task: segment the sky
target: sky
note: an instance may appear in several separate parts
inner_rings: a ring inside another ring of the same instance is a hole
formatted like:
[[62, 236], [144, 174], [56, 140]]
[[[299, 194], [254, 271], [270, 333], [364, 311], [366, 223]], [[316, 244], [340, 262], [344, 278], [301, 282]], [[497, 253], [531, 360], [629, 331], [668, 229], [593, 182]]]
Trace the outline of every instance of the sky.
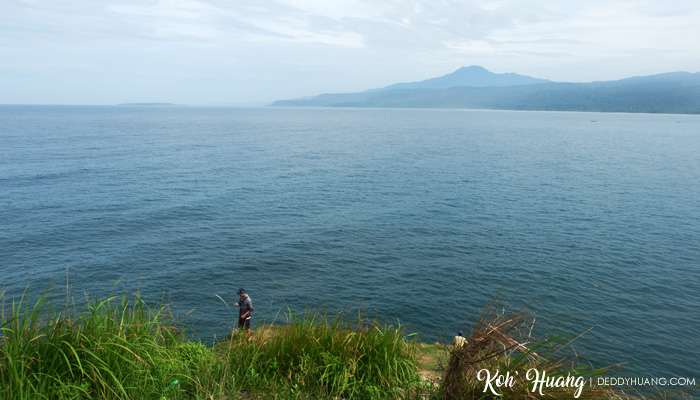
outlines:
[[589, 82], [677, 71], [700, 72], [700, 3], [696, 0], [522, 0], [244, 0], [0, 0], [0, 104], [114, 104], [134, 102], [166, 102], [191, 105], [264, 105], [279, 99], [290, 99], [326, 93], [357, 92], [401, 82], [412, 82], [448, 74], [463, 66], [480, 65], [495, 73], [512, 72], [556, 81]]

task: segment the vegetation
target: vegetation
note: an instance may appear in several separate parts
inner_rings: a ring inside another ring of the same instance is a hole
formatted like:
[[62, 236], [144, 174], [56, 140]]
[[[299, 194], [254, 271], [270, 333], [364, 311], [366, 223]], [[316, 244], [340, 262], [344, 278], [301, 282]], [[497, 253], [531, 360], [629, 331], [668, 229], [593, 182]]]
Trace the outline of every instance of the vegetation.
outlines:
[[483, 87], [457, 86], [446, 88], [421, 88], [368, 91], [359, 93], [323, 94], [309, 99], [283, 100], [272, 103], [273, 106], [283, 106], [403, 108], [436, 108], [555, 111], [617, 112], [644, 113], [700, 114], [700, 73], [671, 73], [644, 77], [631, 78], [609, 82], [575, 83], [541, 83], [501, 87]]
[[415, 361], [417, 348], [415, 340], [406, 340], [401, 329], [387, 324], [382, 324], [376, 319], [367, 320], [360, 312], [353, 321], [344, 312], [329, 319], [329, 315], [308, 312], [296, 317], [289, 312], [287, 324], [279, 327], [265, 326], [256, 330], [256, 335], [248, 342], [242, 334], [215, 346], [215, 353], [220, 354], [241, 388], [257, 393], [274, 393], [274, 397], [287, 398], [332, 398], [336, 397], [370, 399], [403, 398], [406, 390], [414, 387], [420, 383]]
[[404, 329], [364, 315], [343, 313], [333, 316], [309, 311], [296, 316], [288, 310], [286, 324], [258, 326], [250, 338], [243, 334], [235, 334], [209, 348], [187, 336], [165, 304], [148, 305], [139, 294], [87, 300], [81, 308], [68, 301], [58, 303], [55, 289], [46, 291], [31, 303], [26, 292], [19, 300], [9, 299], [0, 293], [0, 399], [226, 399], [274, 398], [289, 399], [495, 399], [569, 398], [621, 399], [625, 397], [606, 388], [585, 388], [577, 393], [577, 387], [546, 387], [541, 394], [524, 383], [500, 387], [498, 395], [486, 390], [485, 381], [479, 379], [480, 370], [523, 375], [529, 368], [545, 372], [552, 377], [585, 377], [606, 372], [577, 366], [576, 360], [561, 355], [573, 337], [566, 334], [547, 335], [533, 340], [534, 318], [521, 309], [511, 313], [497, 313], [504, 307], [498, 296], [486, 309], [464, 346], [426, 345], [418, 342], [414, 336], [404, 334]]
[[309, 312], [299, 316], [289, 313], [286, 325], [259, 327], [249, 341], [242, 335], [233, 335], [210, 349], [188, 337], [165, 305], [147, 305], [138, 292], [132, 297], [125, 295], [104, 300], [90, 299], [82, 309], [57, 304], [55, 292], [46, 291], [32, 304], [24, 294], [18, 301], [8, 301], [2, 293], [3, 306], [0, 316], [0, 399], [159, 399], [166, 395], [168, 399], [231, 399], [254, 396], [278, 398], [354, 398], [379, 399], [404, 397], [406, 390], [421, 383], [416, 366], [416, 341], [405, 338], [400, 327], [380, 323], [377, 319], [366, 319], [360, 312], [354, 320], [344, 313], [334, 316]]
[[105, 300], [91, 299], [79, 311], [69, 306], [57, 307], [54, 296], [45, 291], [36, 302], [29, 303], [25, 293], [19, 301], [12, 300], [9, 304], [2, 293], [3, 304], [0, 316], [0, 397], [6, 399], [158, 398], [173, 377], [188, 373], [199, 366], [199, 360], [193, 360], [192, 354], [208, 354], [198, 344], [188, 342], [166, 307], [149, 308], [141, 299], [138, 293], [131, 299], [125, 295], [120, 298], [109, 298]]
[[[574, 352], [567, 351], [569, 346], [578, 336], [568, 333], [548, 332], [539, 338], [535, 338], [535, 317], [522, 308], [506, 313], [507, 305], [502, 301], [499, 293], [484, 311], [469, 336], [467, 343], [452, 350], [445, 373], [441, 393], [441, 399], [476, 399], [506, 397], [510, 399], [548, 398], [553, 399], [620, 399], [619, 394], [605, 388], [587, 387], [587, 378], [603, 375], [607, 370], [578, 365]], [[499, 384], [498, 379], [488, 380], [498, 375], [504, 377]]]

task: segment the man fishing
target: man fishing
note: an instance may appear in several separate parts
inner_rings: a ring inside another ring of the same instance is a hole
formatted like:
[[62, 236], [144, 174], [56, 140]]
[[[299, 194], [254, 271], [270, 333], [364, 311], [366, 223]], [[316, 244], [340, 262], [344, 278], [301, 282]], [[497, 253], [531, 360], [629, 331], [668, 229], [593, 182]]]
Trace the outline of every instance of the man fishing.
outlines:
[[234, 305], [239, 307], [239, 315], [238, 326], [240, 330], [246, 329], [246, 338], [249, 338], [250, 334], [250, 325], [251, 313], [253, 309], [252, 304], [252, 300], [246, 293], [244, 288], [239, 288], [237, 293], [240, 297], [239, 302]]

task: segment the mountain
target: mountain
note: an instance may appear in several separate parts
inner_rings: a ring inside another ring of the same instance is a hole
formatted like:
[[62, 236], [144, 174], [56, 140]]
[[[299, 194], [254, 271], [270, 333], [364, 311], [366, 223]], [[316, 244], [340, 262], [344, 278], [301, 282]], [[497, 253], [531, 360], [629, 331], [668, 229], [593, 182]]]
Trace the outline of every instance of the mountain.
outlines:
[[454, 72], [440, 77], [425, 80], [418, 82], [393, 84], [379, 89], [371, 89], [366, 91], [367, 93], [400, 89], [446, 89], [452, 87], [462, 86], [477, 87], [501, 87], [532, 84], [543, 83], [551, 82], [550, 81], [512, 73], [496, 74], [491, 72], [480, 66], [471, 66], [469, 67], [462, 67]]
[[[493, 74], [479, 67], [467, 67], [445, 76], [411, 84], [390, 85], [385, 88], [358, 93], [324, 94], [308, 99], [274, 101], [273, 106], [359, 107], [424, 108], [458, 108], [481, 109], [571, 111], [624, 112], [700, 114], [700, 73], [678, 72], [629, 78], [613, 81], [582, 83], [569, 83], [553, 82], [505, 84], [502, 75], [515, 75], [519, 79], [510, 82], [526, 82], [520, 78], [537, 79], [515, 74]], [[502, 86], [483, 86], [468, 86], [428, 87], [412, 86], [407, 88], [400, 85], [446, 84], [457, 75], [479, 75], [500, 80]], [[463, 69], [474, 73], [457, 73]]]

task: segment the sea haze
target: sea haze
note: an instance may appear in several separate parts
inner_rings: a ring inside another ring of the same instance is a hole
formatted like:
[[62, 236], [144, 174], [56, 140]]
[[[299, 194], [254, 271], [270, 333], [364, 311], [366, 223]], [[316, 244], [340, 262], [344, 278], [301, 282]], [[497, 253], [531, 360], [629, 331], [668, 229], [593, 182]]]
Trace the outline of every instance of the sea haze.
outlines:
[[246, 287], [255, 305], [254, 322], [274, 320], [279, 310], [302, 311], [305, 307], [335, 311], [358, 306], [404, 324], [424, 341], [449, 340], [457, 329], [467, 330], [501, 287], [522, 303], [543, 296], [532, 308], [544, 323], [559, 323], [573, 317], [568, 327], [575, 332], [594, 327], [577, 345], [597, 367], [623, 361], [626, 375], [649, 377], [700, 377], [700, 300], [700, 116], [669, 115], [398, 109], [257, 108], [0, 106], [0, 290], [7, 288], [6, 298], [20, 295], [28, 283], [32, 293], [41, 293], [52, 281], [64, 286], [67, 267], [74, 296], [112, 294], [139, 288], [146, 299], [168, 298], [178, 312], [203, 341], [226, 335], [236, 316], [216, 295], [233, 305], [237, 287]]

